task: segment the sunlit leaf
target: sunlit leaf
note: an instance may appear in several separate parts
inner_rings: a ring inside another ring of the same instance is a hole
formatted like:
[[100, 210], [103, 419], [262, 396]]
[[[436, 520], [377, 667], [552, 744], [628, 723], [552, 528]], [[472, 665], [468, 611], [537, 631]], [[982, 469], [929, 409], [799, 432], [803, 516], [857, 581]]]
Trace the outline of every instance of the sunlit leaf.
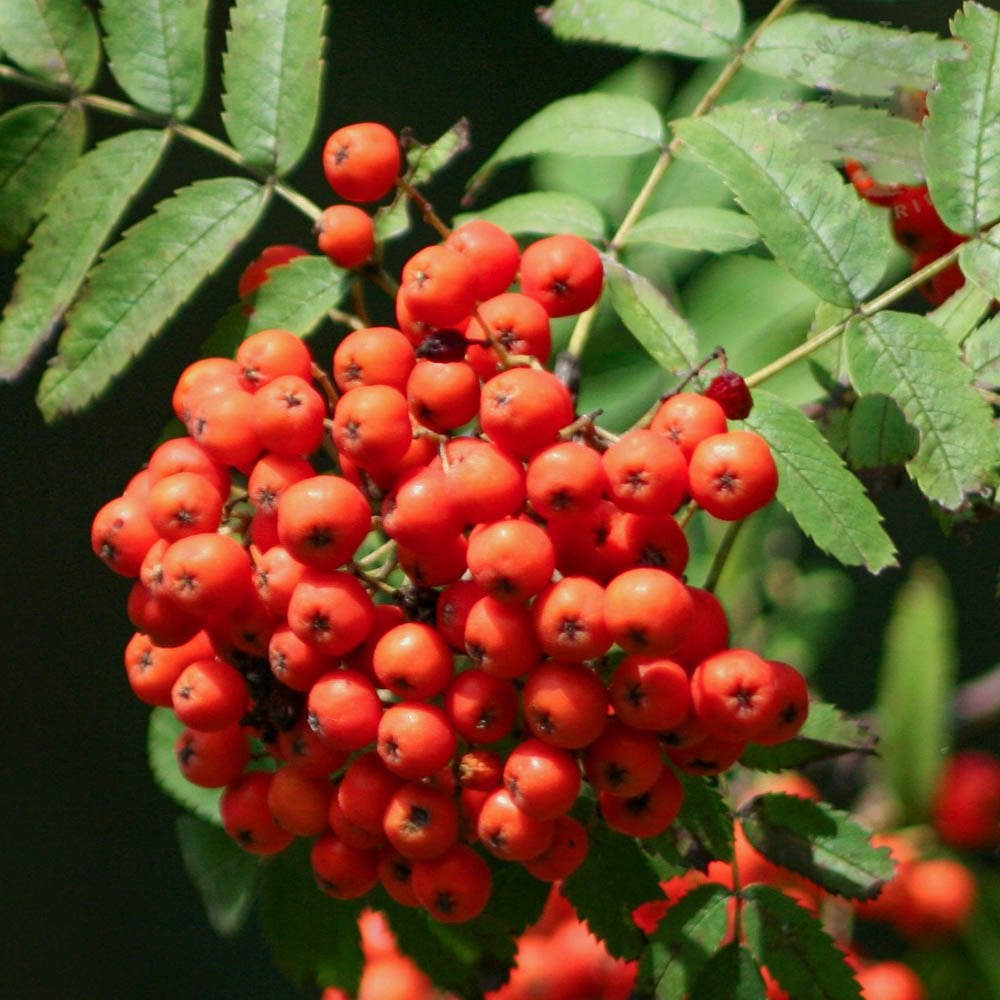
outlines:
[[79, 0], [5, 0], [0, 6], [0, 37], [5, 54], [30, 74], [54, 83], [72, 85], [80, 90], [88, 90], [97, 76], [100, 63], [100, 47], [97, 29], [92, 11]]
[[995, 317], [974, 330], [969, 336], [964, 346], [965, 359], [975, 379], [993, 387], [1000, 386], [1000, 315]]
[[408, 180], [415, 185], [425, 183], [442, 170], [458, 156], [470, 148], [469, 122], [463, 117], [431, 144], [425, 145], [417, 143], [411, 146], [407, 151], [406, 157], [409, 171]]
[[625, 244], [653, 243], [685, 249], [723, 253], [745, 249], [760, 240], [760, 233], [753, 221], [744, 214], [726, 209], [710, 207], [679, 208], [659, 211], [642, 219], [628, 232]]
[[965, 275], [994, 299], [1000, 296], [1000, 225], [997, 225], [977, 239], [972, 240], [963, 247], [959, 259], [960, 266]]

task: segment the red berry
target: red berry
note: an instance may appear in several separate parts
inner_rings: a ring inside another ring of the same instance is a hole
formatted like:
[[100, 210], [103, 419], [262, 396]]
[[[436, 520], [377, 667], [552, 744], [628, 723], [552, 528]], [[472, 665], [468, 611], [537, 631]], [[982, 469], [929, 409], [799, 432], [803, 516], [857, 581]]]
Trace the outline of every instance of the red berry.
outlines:
[[329, 184], [336, 193], [348, 201], [367, 202], [378, 200], [391, 190], [400, 171], [402, 157], [396, 136], [384, 125], [372, 121], [348, 125], [334, 131], [326, 141], [322, 154], [323, 169]]
[[705, 395], [719, 403], [729, 420], [741, 420], [746, 418], [751, 411], [753, 404], [751, 393], [742, 376], [727, 368], [712, 379], [706, 391]]

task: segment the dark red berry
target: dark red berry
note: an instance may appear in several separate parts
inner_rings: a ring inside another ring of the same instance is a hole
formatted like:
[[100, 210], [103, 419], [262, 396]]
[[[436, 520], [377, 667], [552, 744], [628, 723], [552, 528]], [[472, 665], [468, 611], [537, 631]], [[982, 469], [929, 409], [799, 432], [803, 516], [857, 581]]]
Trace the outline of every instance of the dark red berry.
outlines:
[[728, 420], [735, 420], [743, 419], [749, 415], [753, 405], [751, 393], [742, 376], [729, 369], [724, 369], [721, 373], [712, 379], [704, 395], [720, 404]]
[[434, 331], [426, 336], [417, 347], [415, 353], [417, 358], [426, 359], [441, 362], [450, 362], [462, 360], [465, 356], [468, 344], [464, 335], [457, 330], [447, 329], [443, 329]]

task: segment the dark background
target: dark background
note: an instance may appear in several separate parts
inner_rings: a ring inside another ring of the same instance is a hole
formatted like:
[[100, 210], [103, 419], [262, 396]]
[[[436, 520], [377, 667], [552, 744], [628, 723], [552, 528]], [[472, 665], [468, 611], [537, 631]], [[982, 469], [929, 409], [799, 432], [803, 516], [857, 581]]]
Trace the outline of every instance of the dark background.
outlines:
[[[0, 387], [6, 429], [0, 442], [2, 551], [0, 587], [5, 656], [3, 665], [4, 785], [9, 792], [2, 844], [0, 997], [36, 1000], [59, 997], [293, 997], [296, 993], [276, 975], [253, 927], [232, 941], [212, 934], [180, 863], [173, 826], [178, 810], [153, 784], [145, 766], [146, 709], [130, 695], [120, 657], [131, 631], [123, 610], [128, 583], [109, 574], [88, 551], [89, 524], [95, 511], [142, 465], [165, 422], [171, 385], [232, 297], [237, 274], [252, 254], [268, 242], [311, 242], [300, 216], [280, 212], [215, 284], [216, 294], [202, 293], [99, 406], [83, 416], [46, 428], [32, 404], [38, 366], [21, 385]], [[516, 124], [557, 97], [583, 90], [629, 59], [611, 48], [560, 45], [534, 20], [532, 2], [345, 2], [334, 3], [330, 19], [325, 111], [319, 137], [349, 121], [374, 119], [433, 139], [463, 114], [471, 120], [474, 147], [430, 192], [447, 216], [457, 209], [462, 182]], [[998, 531], [980, 532], [972, 546], [944, 538], [910, 491], [902, 490], [879, 498], [906, 564], [927, 550], [944, 563], [956, 588], [966, 665], [980, 667], [994, 652], [992, 590]], [[828, 693], [853, 709], [867, 706], [888, 603], [901, 574], [889, 573], [876, 580], [859, 575], [853, 623], [824, 669]], [[949, 4], [832, 3], [830, 12], [944, 31]], [[178, 145], [168, 174], [148, 191], [150, 204], [187, 180], [219, 168]], [[289, 180], [321, 203], [325, 189], [315, 149]], [[208, 93], [197, 123], [217, 132], [219, 94]], [[6, 294], [17, 260], [0, 257], [0, 281]], [[93, 131], [98, 137], [113, 125], [95, 117]], [[218, 3], [216, 39], [225, 27], [225, 12]], [[516, 182], [515, 170], [494, 191]], [[97, 89], [114, 92], [107, 76]], [[749, 4], [751, 16], [768, 5]]]

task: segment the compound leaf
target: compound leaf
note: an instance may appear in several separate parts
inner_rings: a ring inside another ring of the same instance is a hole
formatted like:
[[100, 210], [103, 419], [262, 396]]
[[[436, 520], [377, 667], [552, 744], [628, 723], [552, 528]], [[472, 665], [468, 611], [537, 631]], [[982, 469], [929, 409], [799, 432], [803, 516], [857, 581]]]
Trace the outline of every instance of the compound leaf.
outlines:
[[849, 718], [834, 705], [823, 702], [811, 702], [806, 722], [796, 737], [775, 746], [749, 744], [740, 761], [745, 767], [765, 771], [779, 771], [798, 768], [812, 761], [822, 760], [848, 753], [874, 754], [876, 740], [865, 724]]
[[745, 60], [746, 65], [755, 71], [831, 91], [840, 91], [859, 96], [888, 96], [900, 89], [926, 90], [932, 82], [935, 60], [955, 55], [954, 47], [932, 34], [892, 28], [859, 21], [840, 20], [813, 13], [798, 13], [780, 18], [767, 28]]
[[150, 769], [158, 785], [173, 800], [202, 819], [221, 827], [219, 806], [222, 790], [205, 788], [193, 784], [184, 777], [178, 765], [173, 746], [185, 728], [173, 712], [167, 708], [155, 707], [150, 714], [147, 733], [147, 748]]
[[81, 409], [107, 389], [113, 379], [194, 293], [201, 282], [224, 263], [235, 244], [246, 236], [259, 217], [267, 201], [267, 190], [250, 181], [232, 177], [198, 181], [158, 204], [155, 213], [133, 226], [103, 257], [68, 316], [67, 327], [59, 341], [57, 358], [43, 377], [36, 399], [47, 421]]
[[258, 914], [261, 928], [270, 948], [275, 963], [285, 976], [302, 990], [314, 994], [327, 985], [337, 986], [355, 995], [361, 974], [362, 958], [357, 920], [362, 908], [361, 901], [334, 899], [318, 890], [310, 859], [310, 841], [298, 837], [288, 848], [269, 859], [260, 879]]
[[593, 241], [604, 240], [606, 233], [605, 221], [600, 210], [587, 200], [576, 195], [557, 191], [535, 191], [513, 196], [473, 212], [461, 214], [454, 219], [456, 225], [474, 218], [485, 219], [516, 235], [572, 233]]
[[765, 966], [788, 994], [798, 1000], [860, 1000], [860, 989], [844, 956], [816, 918], [787, 895], [769, 885], [755, 884], [744, 889], [743, 925], [746, 945], [759, 964]]
[[611, 305], [627, 328], [658, 365], [668, 371], [677, 371], [693, 368], [697, 354], [697, 342], [694, 332], [687, 322], [665, 296], [644, 276], [627, 268], [610, 257], [605, 257], [605, 281]]
[[663, 141], [663, 125], [658, 111], [650, 102], [638, 97], [622, 94], [590, 92], [562, 98], [546, 106], [514, 130], [471, 178], [468, 187], [473, 189], [481, 185], [496, 168], [512, 161], [544, 153], [558, 153], [582, 156], [629, 156], [660, 147]]
[[845, 333], [848, 365], [854, 387], [862, 394], [881, 393], [895, 399], [907, 420], [920, 434], [919, 449], [907, 468], [925, 495], [949, 510], [963, 505], [966, 493], [978, 490], [993, 477], [998, 458], [989, 406], [971, 385], [972, 375], [959, 358], [956, 351], [933, 322], [921, 316], [886, 311], [851, 324]]
[[217, 826], [191, 816], [181, 816], [176, 820], [176, 831], [184, 867], [199, 893], [210, 925], [217, 934], [224, 937], [235, 935], [242, 929], [251, 913], [255, 899], [257, 881], [261, 867], [261, 859], [242, 850], [228, 834]]
[[852, 899], [865, 900], [874, 898], [894, 871], [888, 848], [872, 846], [867, 832], [849, 818], [848, 814], [826, 804], [783, 793], [766, 793], [753, 798], [740, 808], [737, 815], [748, 840], [755, 849], [772, 862], [804, 876], [829, 892]]
[[970, 240], [961, 250], [959, 261], [963, 273], [980, 288], [995, 299], [1000, 295], [1000, 225], [997, 225], [977, 239]]
[[148, 0], [140, 4], [131, 0], [104, 0], [101, 6], [101, 23], [104, 30], [110, 70], [121, 87], [135, 102], [158, 113], [184, 120], [193, 114], [201, 98], [204, 83], [208, 0]]
[[635, 840], [616, 833], [599, 821], [588, 828], [590, 841], [588, 853], [580, 867], [563, 882], [563, 893], [590, 928], [593, 934], [602, 940], [611, 954], [620, 958], [635, 958], [642, 946], [642, 934], [631, 919], [631, 912], [642, 903], [662, 896], [659, 886], [659, 876], [652, 861]]
[[232, 9], [223, 66], [223, 123], [232, 143], [251, 165], [278, 175], [286, 174], [303, 155], [312, 137], [318, 114], [323, 64], [324, 26], [326, 7], [323, 0], [239, 0]]
[[952, 32], [963, 44], [953, 46], [964, 58], [938, 62], [936, 86], [928, 91], [927, 104], [929, 113], [924, 128], [923, 152], [929, 190], [935, 207], [944, 222], [955, 232], [973, 234], [1000, 217], [1000, 13], [975, 2], [967, 2], [951, 21]]
[[556, 37], [571, 41], [592, 41], [652, 52], [668, 52], [693, 58], [708, 58], [732, 52], [742, 28], [742, 10], [738, 0], [706, 0], [694, 6], [681, 0], [616, 0], [610, 3], [605, 0], [556, 0], [551, 6], [540, 11], [540, 19], [553, 30]]
[[849, 472], [815, 425], [798, 409], [766, 391], [754, 390], [754, 407], [745, 425], [760, 434], [770, 446], [779, 472], [778, 500], [792, 515], [801, 528], [821, 548], [846, 565], [863, 565], [873, 574], [896, 564], [894, 545], [882, 526], [880, 513], [867, 496], [860, 482]]
[[79, 0], [9, 0], [0, 5], [0, 36], [5, 54], [30, 74], [53, 83], [72, 86], [79, 90], [87, 90], [94, 82], [100, 66], [100, 46], [97, 28], [92, 11]]
[[730, 893], [723, 885], [708, 883], [691, 890], [670, 907], [653, 934], [640, 960], [640, 975], [643, 981], [652, 984], [655, 997], [665, 1000], [685, 995], [698, 975], [721, 945], [727, 931]]
[[628, 233], [623, 244], [654, 243], [689, 250], [723, 253], [745, 249], [760, 240], [760, 233], [752, 219], [742, 213], [727, 209], [711, 207], [680, 207], [666, 209], [641, 219]]
[[760, 229], [765, 243], [782, 265], [826, 301], [849, 307], [862, 299], [880, 282], [890, 248], [888, 229], [874, 207], [863, 202], [832, 166], [808, 159], [791, 129], [776, 120], [769, 120], [763, 108], [727, 106], [699, 119], [686, 119], [674, 124], [679, 137], [719, 174]]
[[957, 674], [958, 654], [956, 644], [955, 614], [946, 577], [936, 564], [926, 559], [915, 564], [911, 574], [897, 594], [885, 636], [876, 706], [884, 755], [883, 762], [889, 782], [908, 819], [919, 822], [925, 818], [950, 741], [950, 707]]
[[167, 145], [167, 133], [148, 130], [132, 130], [106, 140], [82, 157], [63, 178], [49, 202], [46, 215], [34, 231], [29, 248], [20, 265], [15, 286], [0, 323], [0, 379], [16, 379], [55, 332], [98, 253], [150, 175]]
[[81, 153], [85, 140], [86, 123], [80, 106], [38, 102], [25, 104], [15, 108], [0, 117], [0, 252], [11, 252], [19, 246], [42, 213], [53, 190]]

